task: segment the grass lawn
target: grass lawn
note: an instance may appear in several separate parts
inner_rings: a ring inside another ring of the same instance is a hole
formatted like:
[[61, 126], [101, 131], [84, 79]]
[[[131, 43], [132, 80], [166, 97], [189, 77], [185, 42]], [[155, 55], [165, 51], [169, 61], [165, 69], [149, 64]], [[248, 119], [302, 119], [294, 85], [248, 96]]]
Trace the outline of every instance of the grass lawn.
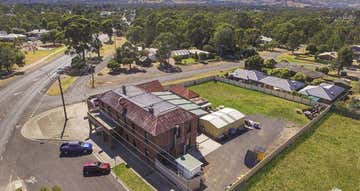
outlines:
[[287, 53], [283, 54], [282, 54], [277, 57], [278, 62], [279, 61], [283, 61], [284, 60], [288, 62], [302, 63], [304, 64], [313, 63], [315, 62], [315, 58], [313, 56], [309, 56], [304, 54], [300, 54], [294, 55]]
[[254, 114], [259, 113], [268, 116], [286, 120], [295, 123], [299, 125], [303, 125], [307, 123], [308, 119], [304, 115], [295, 113], [297, 109], [302, 109], [307, 108], [307, 106], [294, 102], [289, 101], [273, 96], [269, 95], [259, 92], [238, 87], [224, 83], [218, 82], [209, 82], [190, 87], [193, 90], [198, 93], [203, 97], [208, 99], [212, 103], [214, 107], [221, 105], [234, 108], [246, 114]]
[[146, 183], [136, 174], [129, 168], [123, 163], [116, 166], [112, 169], [115, 174], [122, 180], [131, 191], [153, 191], [153, 189]]
[[292, 145], [251, 178], [243, 190], [249, 191], [286, 190], [296, 191], [311, 190], [329, 190], [334, 187], [344, 190], [360, 190], [360, 121], [345, 117], [335, 113], [329, 114], [310, 131], [301, 137]]
[[[66, 75], [62, 75], [61, 77], [61, 81], [63, 93], [65, 93], [67, 90], [71, 85], [77, 78], [77, 77], [70, 76]], [[60, 95], [60, 91], [58, 81], [55, 81], [50, 87], [47, 92], [47, 94], [51, 96], [55, 96]]]
[[[111, 55], [115, 53], [115, 42], [112, 44], [103, 44], [103, 46], [101, 50], [100, 51], [101, 55], [103, 56], [107, 56]], [[116, 38], [116, 47], [121, 47], [126, 41], [127, 40], [123, 37], [114, 37], [113, 38], [114, 41], [115, 39]]]
[[181, 60], [181, 64], [185, 65], [192, 64], [193, 64], [197, 61], [193, 58], [186, 58], [188, 59], [183, 59]]
[[[32, 51], [27, 52], [25, 55], [25, 65], [33, 63], [42, 59], [45, 57], [50, 55], [51, 53], [54, 56], [61, 54], [65, 52], [65, 50], [64, 46], [60, 46], [60, 47], [52, 49], [53, 50], [37, 50], [33, 53]], [[54, 52], [56, 54], [53, 54]], [[53, 56], [49, 56], [51, 57]], [[63, 51], [60, 51], [61, 50]]]

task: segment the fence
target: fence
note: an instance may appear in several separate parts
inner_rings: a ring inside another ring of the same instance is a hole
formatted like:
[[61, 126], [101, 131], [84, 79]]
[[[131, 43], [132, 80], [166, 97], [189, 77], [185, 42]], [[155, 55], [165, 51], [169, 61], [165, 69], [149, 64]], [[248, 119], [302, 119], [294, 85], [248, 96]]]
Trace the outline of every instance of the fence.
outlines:
[[314, 124], [318, 122], [328, 113], [332, 106], [329, 106], [315, 118], [307, 124], [298, 132], [289, 139], [283, 144], [276, 148], [273, 152], [268, 155], [259, 163], [254, 167], [243, 177], [238, 181], [234, 183], [230, 189], [231, 190], [240, 190], [244, 183], [257, 172], [267, 164], [275, 157], [279, 154], [290, 145], [296, 141], [301, 135], [313, 127]]
[[291, 101], [307, 105], [313, 105], [317, 103], [318, 102], [313, 101], [313, 100], [295, 95], [292, 94], [288, 92], [284, 92], [256, 85], [246, 83], [239, 81], [232, 80], [220, 77], [214, 76], [211, 76], [207, 77], [195, 80], [188, 81], [183, 83], [183, 85], [187, 87], [203, 83], [210, 81], [218, 81], [236, 86], [247, 89], [249, 89], [272, 95], [278, 97]]
[[155, 166], [157, 170], [158, 170], [166, 177], [177, 186], [180, 190], [185, 191], [189, 191], [198, 190], [201, 186], [201, 176], [198, 176], [193, 178], [189, 180], [184, 178], [183, 177], [178, 175], [165, 166], [160, 162], [157, 159], [155, 162]]

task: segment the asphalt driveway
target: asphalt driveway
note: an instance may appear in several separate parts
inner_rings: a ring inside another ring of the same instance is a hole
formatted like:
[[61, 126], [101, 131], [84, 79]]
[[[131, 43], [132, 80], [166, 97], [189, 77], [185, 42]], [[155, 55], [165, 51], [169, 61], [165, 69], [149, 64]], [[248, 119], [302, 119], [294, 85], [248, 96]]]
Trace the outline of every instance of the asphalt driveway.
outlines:
[[278, 140], [281, 136], [281, 132], [285, 129], [286, 123], [282, 121], [266, 117], [259, 115], [248, 116], [248, 117], [261, 123], [262, 130], [251, 130], [244, 133], [226, 142], [220, 147], [214, 151], [204, 157], [208, 165], [204, 169], [206, 182], [205, 183], [207, 187], [206, 190], [213, 190], [215, 191], [224, 190], [226, 186], [234, 182], [239, 177], [247, 172], [249, 168], [245, 166], [244, 161], [245, 155], [248, 149], [253, 149], [256, 145], [268, 148]]

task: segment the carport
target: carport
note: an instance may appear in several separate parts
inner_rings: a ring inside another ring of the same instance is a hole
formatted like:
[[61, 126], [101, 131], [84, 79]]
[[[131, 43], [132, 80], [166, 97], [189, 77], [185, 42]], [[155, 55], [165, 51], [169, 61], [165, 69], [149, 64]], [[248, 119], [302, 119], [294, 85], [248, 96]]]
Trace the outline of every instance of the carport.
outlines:
[[108, 143], [110, 144], [110, 148], [114, 149], [115, 144], [114, 143], [115, 139], [114, 141], [113, 135], [115, 130], [118, 126], [112, 119], [105, 114], [101, 112], [88, 112], [89, 132], [89, 138], [93, 131], [94, 131], [101, 134], [103, 138], [103, 141]]

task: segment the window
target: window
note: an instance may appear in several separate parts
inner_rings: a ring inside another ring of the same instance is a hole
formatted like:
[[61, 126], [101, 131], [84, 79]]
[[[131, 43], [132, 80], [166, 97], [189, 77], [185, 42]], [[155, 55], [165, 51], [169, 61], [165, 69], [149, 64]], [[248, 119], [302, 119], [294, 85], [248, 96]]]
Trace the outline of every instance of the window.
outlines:
[[126, 136], [126, 140], [129, 141], [129, 138], [127, 133]]
[[191, 131], [191, 126], [192, 126], [191, 122], [187, 124], [187, 133], [190, 133]]
[[147, 148], [145, 148], [145, 152], [144, 152], [146, 156], [149, 156], [149, 152]]
[[137, 147], [137, 145], [135, 139], [133, 139], [133, 146], [136, 147]]
[[148, 133], [146, 132], [145, 131], [144, 138], [145, 142], [148, 143], [149, 143], [148, 137]]
[[179, 126], [178, 125], [176, 129], [177, 133], [176, 131], [177, 137], [178, 138], [179, 138], [181, 134], [181, 131]]

